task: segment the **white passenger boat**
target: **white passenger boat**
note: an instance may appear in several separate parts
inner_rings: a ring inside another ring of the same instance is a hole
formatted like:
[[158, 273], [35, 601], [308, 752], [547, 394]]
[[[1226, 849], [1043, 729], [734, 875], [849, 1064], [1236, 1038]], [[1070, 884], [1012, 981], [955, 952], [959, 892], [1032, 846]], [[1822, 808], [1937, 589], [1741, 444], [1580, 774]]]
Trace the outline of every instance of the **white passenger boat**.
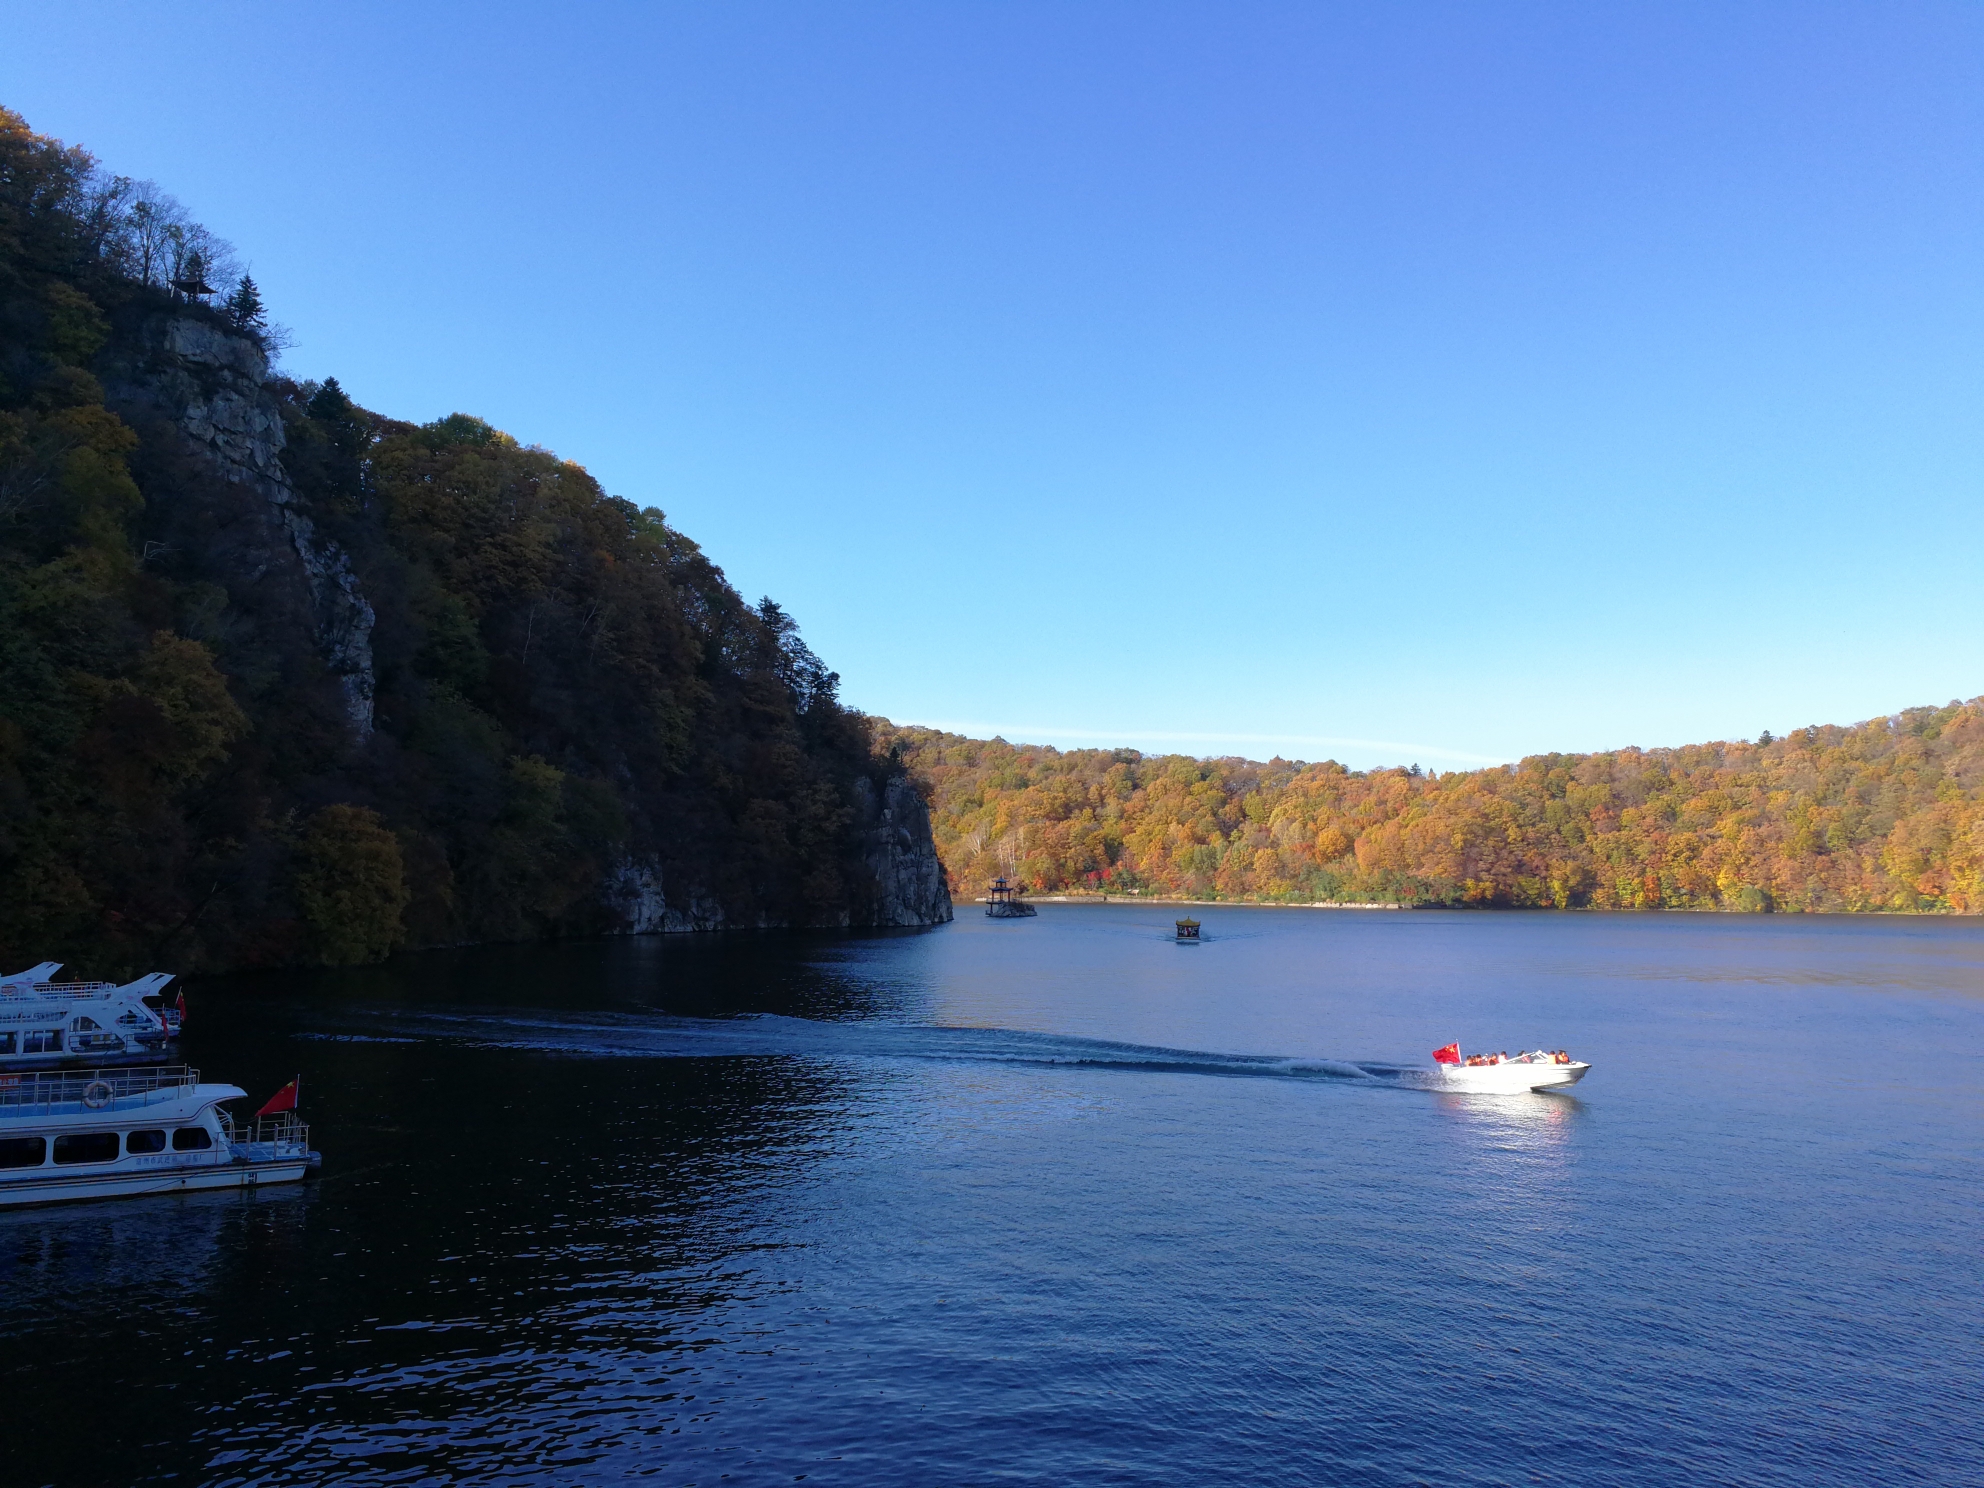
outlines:
[[310, 1150], [308, 1128], [292, 1109], [237, 1125], [221, 1103], [245, 1097], [239, 1086], [201, 1083], [198, 1071], [182, 1066], [154, 1066], [0, 1075], [0, 1208], [77, 1200], [217, 1188], [249, 1188], [299, 1181], [320, 1166], [320, 1156]]
[[178, 1036], [184, 1009], [163, 1005], [162, 993], [172, 973], [152, 973], [128, 983], [52, 981], [62, 964], [46, 961], [23, 972], [0, 978], [0, 1071], [44, 1069], [86, 1062], [103, 1065], [125, 1062], [157, 1061], [164, 1046]]
[[1589, 1070], [1589, 1063], [1573, 1060], [1565, 1053], [1539, 1050], [1512, 1055], [1498, 1054], [1463, 1057], [1455, 1043], [1434, 1052], [1436, 1067], [1433, 1079], [1439, 1088], [1461, 1092], [1495, 1094], [1565, 1089], [1579, 1082]]

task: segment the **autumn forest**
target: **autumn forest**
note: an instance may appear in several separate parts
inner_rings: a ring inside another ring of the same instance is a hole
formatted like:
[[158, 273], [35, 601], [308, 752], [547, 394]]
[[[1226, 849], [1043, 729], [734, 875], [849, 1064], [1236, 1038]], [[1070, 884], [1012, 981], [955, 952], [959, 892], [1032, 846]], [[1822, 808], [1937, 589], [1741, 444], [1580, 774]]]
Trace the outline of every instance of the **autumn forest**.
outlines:
[[362, 407], [332, 378], [299, 381], [269, 366], [286, 341], [228, 247], [154, 185], [128, 180], [0, 108], [0, 970], [52, 957], [97, 973], [376, 961], [403, 947], [721, 926], [930, 925], [1002, 872], [1036, 893], [1489, 907], [1954, 912], [1984, 911], [1984, 699], [1748, 741], [1528, 758], [1513, 766], [1448, 773], [1018, 746], [890, 723], [855, 711], [780, 605], [746, 603], [708, 556], [657, 509], [608, 494], [584, 469], [463, 413], [417, 425]]
[[995, 872], [1012, 875], [1033, 893], [1130, 894], [1285, 902], [1385, 902], [1411, 905], [1641, 909], [1976, 912], [1984, 909], [1984, 697], [1848, 726], [1812, 726], [1779, 738], [1578, 755], [1536, 755], [1511, 766], [1435, 775], [1415, 768], [1352, 772], [1339, 765], [1147, 756], [1129, 750], [1060, 752], [877, 722], [878, 741], [901, 756], [930, 790], [939, 848], [960, 898], [976, 897]]
[[584, 469], [462, 413], [417, 426], [361, 407], [333, 379], [296, 381], [267, 366], [283, 342], [227, 247], [154, 185], [122, 178], [0, 108], [0, 971], [55, 958], [86, 974], [378, 961], [398, 948], [660, 928], [929, 922], [949, 916], [914, 792], [776, 602], [746, 603], [697, 545], [652, 508], [607, 494]]

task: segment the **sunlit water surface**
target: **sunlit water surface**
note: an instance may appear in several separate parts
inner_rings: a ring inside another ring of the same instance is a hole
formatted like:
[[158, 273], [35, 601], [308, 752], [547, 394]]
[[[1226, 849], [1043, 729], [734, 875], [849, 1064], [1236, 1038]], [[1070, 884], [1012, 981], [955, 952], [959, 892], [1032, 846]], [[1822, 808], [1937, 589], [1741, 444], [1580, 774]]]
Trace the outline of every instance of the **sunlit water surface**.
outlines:
[[[1979, 1135], [1984, 1132], [1984, 925], [1948, 920], [1204, 911], [1207, 944], [1171, 945], [1155, 909], [1046, 906], [1038, 918], [875, 937], [668, 938], [408, 956], [383, 969], [195, 984], [187, 1058], [260, 1098], [299, 1070], [325, 1168], [321, 1182], [289, 1191], [129, 1201], [0, 1216], [0, 1353], [7, 1481], [267, 1483], [1076, 1484], [1977, 1483], [1984, 1475]], [[1471, 1047], [1567, 1046], [1595, 1069], [1574, 1096], [1452, 1098], [1401, 1074], [1451, 1038]]]

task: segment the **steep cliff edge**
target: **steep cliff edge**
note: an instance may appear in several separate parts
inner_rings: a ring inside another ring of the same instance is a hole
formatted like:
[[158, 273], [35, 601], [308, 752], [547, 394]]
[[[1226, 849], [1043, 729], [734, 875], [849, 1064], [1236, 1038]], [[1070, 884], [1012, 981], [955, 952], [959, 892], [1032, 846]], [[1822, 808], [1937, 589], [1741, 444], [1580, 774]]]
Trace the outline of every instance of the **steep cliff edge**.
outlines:
[[347, 553], [317, 534], [313, 520], [303, 513], [282, 457], [286, 439], [281, 408], [267, 389], [267, 356], [255, 341], [201, 320], [171, 315], [149, 317], [103, 378], [107, 405], [138, 431], [154, 467], [194, 466], [213, 478], [158, 483], [179, 487], [164, 499], [201, 507], [197, 513], [167, 511], [162, 528], [205, 546], [210, 557], [254, 583], [271, 576], [294, 595], [307, 595], [311, 637], [340, 692], [346, 719], [359, 739], [372, 732], [375, 688], [371, 642], [376, 615], [360, 590]]
[[[894, 774], [878, 786], [866, 776], [854, 781], [855, 829], [870, 880], [858, 898], [817, 923], [846, 928], [923, 927], [952, 921], [953, 907], [946, 874], [935, 847], [928, 805], [912, 779]], [[668, 895], [670, 875], [657, 859], [629, 857], [612, 866], [601, 894], [616, 920], [614, 930], [629, 934], [706, 931], [734, 928], [775, 928], [786, 922], [761, 916], [743, 925], [729, 915], [720, 899], [691, 886]]]
[[[133, 464], [147, 499], [145, 560], [160, 573], [225, 595], [221, 611], [290, 663], [277, 689], [333, 688], [318, 712], [340, 714], [348, 732], [322, 763], [403, 838], [441, 813], [386, 776], [395, 741], [417, 757], [445, 796], [451, 769], [472, 774], [497, 762], [457, 739], [436, 749], [429, 735], [451, 713], [528, 736], [545, 722], [529, 658], [585, 646], [597, 664], [608, 595], [589, 590], [590, 637], [576, 595], [562, 606], [538, 573], [508, 594], [471, 596], [487, 573], [458, 586], [423, 560], [438, 538], [459, 558], [461, 498], [495, 475], [499, 486], [544, 476], [549, 459], [466, 419], [439, 436], [367, 414], [335, 390], [271, 379], [257, 343], [192, 315], [149, 315], [102, 359], [106, 402], [140, 437]], [[901, 771], [873, 758], [858, 719], [833, 702], [830, 677], [787, 628], [759, 641], [783, 702], [849, 734], [811, 740], [816, 754], [868, 757], [834, 783], [844, 847], [838, 868], [817, 864], [797, 892], [768, 891], [764, 854], [741, 876], [715, 861], [713, 837], [755, 834], [764, 821], [794, 815], [780, 796], [806, 792], [800, 780], [774, 781], [729, 822], [703, 820], [685, 843], [666, 809], [640, 810], [655, 777], [680, 777], [682, 759], [599, 757], [596, 740], [519, 738], [505, 773], [539, 762], [551, 769], [569, 836], [572, 793], [620, 775], [619, 812], [637, 819], [618, 844], [603, 834], [566, 870], [571, 880], [548, 896], [555, 913], [461, 914], [463, 890], [481, 879], [477, 831], [428, 835], [428, 857], [449, 883], [447, 913], [435, 914], [434, 895], [411, 894], [415, 940], [448, 942], [534, 933], [657, 933], [797, 925], [916, 926], [948, 921], [952, 912], [924, 801]], [[681, 543], [671, 590], [692, 589], [694, 610], [733, 608], [748, 628], [760, 618], [737, 603], [692, 545]], [[514, 528], [533, 514], [506, 498], [491, 512], [506, 566], [517, 559]], [[387, 612], [384, 737], [375, 740], [380, 681], [372, 640], [380, 618], [367, 589]], [[484, 827], [516, 813], [514, 787], [483, 796]], [[359, 455], [339, 474], [306, 454], [342, 445]], [[408, 488], [427, 498], [438, 484], [447, 497], [445, 515], [417, 506]], [[578, 506], [627, 515], [581, 485]], [[490, 685], [506, 660], [515, 668], [509, 698]], [[708, 660], [708, 646], [688, 637], [681, 660]], [[394, 448], [419, 468], [409, 471], [375, 457]], [[224, 665], [237, 648], [222, 630], [213, 641]], [[556, 563], [571, 550], [554, 539], [539, 558]], [[780, 745], [807, 753], [803, 726]], [[771, 856], [800, 856], [791, 833]], [[335, 522], [360, 556], [322, 530]], [[574, 712], [598, 717], [580, 690]], [[461, 590], [458, 610], [445, 604], [449, 588]], [[592, 667], [604, 693], [616, 681]]]
[[888, 779], [878, 792], [867, 778], [858, 782], [864, 859], [877, 882], [876, 899], [864, 923], [881, 926], [914, 926], [951, 921], [954, 912], [946, 875], [935, 848], [928, 804], [912, 779], [900, 776]]
[[922, 800], [776, 603], [747, 604], [710, 560], [658, 510], [608, 495], [582, 468], [460, 413], [419, 427], [362, 408], [338, 386], [270, 374], [257, 299], [244, 277], [223, 312], [173, 287], [201, 283], [199, 264], [160, 269], [120, 181], [0, 109], [0, 965], [58, 958], [89, 973], [374, 960], [398, 947], [590, 934], [750, 927], [927, 925], [951, 911]]

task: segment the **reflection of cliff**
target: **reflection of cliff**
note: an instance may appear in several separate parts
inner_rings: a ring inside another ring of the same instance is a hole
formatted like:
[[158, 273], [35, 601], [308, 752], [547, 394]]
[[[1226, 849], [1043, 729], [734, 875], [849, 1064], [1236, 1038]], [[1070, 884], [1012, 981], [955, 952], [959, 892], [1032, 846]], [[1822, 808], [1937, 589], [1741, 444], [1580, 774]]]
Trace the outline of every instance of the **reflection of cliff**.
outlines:
[[[134, 1483], [150, 1478], [321, 1481], [332, 1459], [346, 1480], [514, 1476], [509, 1433], [488, 1431], [488, 1402], [518, 1420], [608, 1373], [663, 1422], [684, 1408], [657, 1395], [698, 1353], [715, 1319], [753, 1316], [786, 1289], [773, 1247], [784, 1251], [795, 1198], [873, 1125], [859, 1118], [875, 1072], [820, 1060], [676, 1060], [667, 1065], [542, 1055], [442, 1041], [282, 1043], [298, 1061], [327, 1162], [321, 1182], [275, 1194], [178, 1197], [0, 1217], [0, 1277], [8, 1287], [9, 1403], [42, 1426], [9, 1442], [7, 1482]], [[474, 962], [473, 995], [488, 995], [485, 972], [512, 963], [522, 983], [560, 1000], [579, 961], [589, 991], [621, 999], [653, 984], [614, 968], [746, 956], [753, 968], [798, 970], [785, 937], [679, 938], [499, 952], [480, 948], [311, 980], [308, 1002], [210, 987], [201, 1058], [233, 1071], [272, 1054], [271, 1040], [351, 1013], [346, 979], [390, 989], [395, 1002], [430, 995], [429, 963]], [[587, 1407], [552, 1428], [561, 1444], [585, 1439]], [[625, 1476], [583, 1463], [553, 1478], [597, 1483]], [[90, 1432], [98, 1401], [115, 1396], [118, 1430]]]
[[378, 960], [397, 947], [663, 929], [932, 924], [951, 915], [923, 803], [776, 603], [746, 604], [711, 561], [658, 511], [607, 495], [582, 468], [462, 414], [417, 427], [363, 409], [337, 386], [270, 375], [257, 298], [244, 277], [224, 313], [192, 293], [199, 273], [159, 278], [121, 184], [0, 109], [0, 659], [0, 965], [59, 959], [88, 973]]

